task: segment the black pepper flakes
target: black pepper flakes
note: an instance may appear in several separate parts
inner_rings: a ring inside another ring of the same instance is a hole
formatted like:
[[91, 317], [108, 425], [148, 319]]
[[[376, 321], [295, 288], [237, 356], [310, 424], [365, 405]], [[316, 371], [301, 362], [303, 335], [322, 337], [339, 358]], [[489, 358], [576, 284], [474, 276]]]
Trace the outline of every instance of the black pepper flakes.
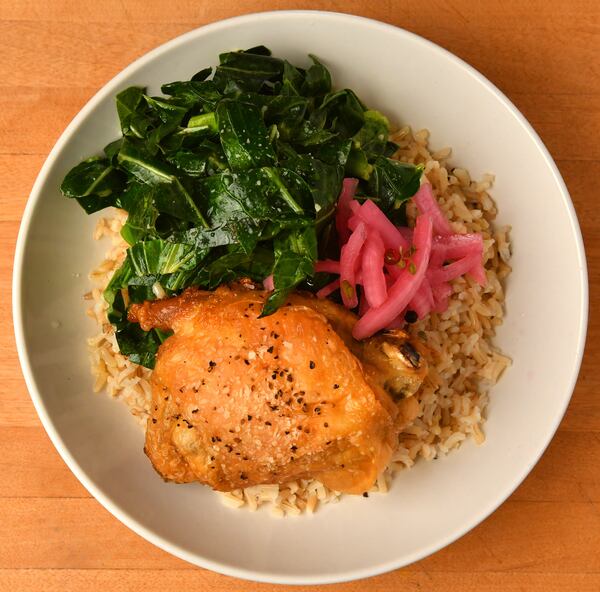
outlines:
[[152, 418], [152, 423], [155, 424], [157, 423], [157, 419], [156, 418]]
[[339, 389], [339, 383], [338, 385], [337, 383], [333, 385], [333, 388], [334, 390]]
[[329, 426], [330, 425], [326, 422], [323, 423], [325, 424], [323, 424], [325, 428], [328, 428]]
[[250, 364], [249, 360], [248, 359], [244, 359], [244, 363], [249, 366]]
[[291, 374], [290, 373], [287, 377], [287, 381], [289, 382], [293, 382], [293, 375]]
[[309, 363], [309, 367], [310, 369], [314, 369], [316, 365], [314, 361], [311, 360]]
[[252, 420], [252, 415], [247, 415], [247, 420], [250, 421]]
[[248, 478], [246, 474], [242, 472], [241, 474], [240, 472], [240, 479], [243, 480], [247, 480]]
[[271, 347], [268, 347], [267, 351], [268, 353], [272, 354], [274, 350], [274, 346], [269, 346]]
[[269, 421], [265, 421], [265, 423], [264, 421], [265, 425], [270, 426], [272, 426], [272, 423]]
[[410, 324], [411, 324], [415, 323], [418, 319], [418, 314], [413, 310], [408, 310], [405, 314], [405, 321]]
[[314, 411], [318, 416], [321, 412], [321, 408], [317, 406], [317, 407], [314, 408]]
[[364, 491], [366, 492], [363, 492], [362, 496], [366, 498], [370, 497], [369, 496], [368, 492]]

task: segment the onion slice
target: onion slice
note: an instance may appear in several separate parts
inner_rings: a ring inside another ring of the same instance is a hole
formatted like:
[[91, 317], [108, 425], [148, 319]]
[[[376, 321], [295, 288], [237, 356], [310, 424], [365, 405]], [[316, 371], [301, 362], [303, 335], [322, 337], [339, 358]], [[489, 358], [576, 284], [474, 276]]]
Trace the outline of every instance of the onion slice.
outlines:
[[384, 272], [384, 259], [385, 247], [383, 241], [378, 232], [371, 228], [368, 229], [366, 241], [364, 247], [361, 263], [362, 277], [362, 283], [366, 299], [370, 307], [379, 307], [384, 303], [387, 297], [387, 289], [386, 280]]
[[433, 222], [430, 216], [426, 214], [417, 217], [414, 233], [414, 244], [416, 251], [412, 261], [414, 265], [414, 275], [406, 267], [398, 277], [388, 292], [388, 299], [379, 307], [370, 309], [358, 320], [353, 329], [353, 336], [357, 339], [363, 339], [369, 337], [382, 328], [390, 324], [406, 307], [418, 290], [426, 273], [431, 251]]
[[356, 291], [356, 275], [359, 267], [361, 251], [367, 236], [366, 224], [360, 222], [350, 236], [347, 243], [342, 246], [340, 258], [340, 277], [341, 283], [340, 288], [344, 305], [348, 308], [355, 308], [358, 304], [358, 299]]
[[452, 229], [448, 220], [440, 208], [438, 203], [433, 193], [432, 186], [428, 183], [424, 183], [413, 197], [413, 199], [420, 213], [429, 215], [432, 219], [434, 232], [439, 235], [446, 236], [452, 234]]
[[336, 211], [336, 227], [339, 239], [341, 245], [345, 244], [348, 240], [350, 235], [350, 231], [348, 227], [348, 222], [352, 214], [351, 204], [353, 200], [358, 184], [358, 179], [350, 178], [344, 178], [341, 191], [338, 199]]

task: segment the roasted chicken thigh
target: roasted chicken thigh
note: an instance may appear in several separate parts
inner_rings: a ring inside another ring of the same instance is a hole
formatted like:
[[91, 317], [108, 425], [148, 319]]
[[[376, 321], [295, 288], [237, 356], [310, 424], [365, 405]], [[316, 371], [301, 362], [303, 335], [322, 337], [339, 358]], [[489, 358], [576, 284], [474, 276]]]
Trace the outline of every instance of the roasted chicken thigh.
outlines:
[[399, 430], [413, 419], [419, 408], [413, 396], [427, 371], [424, 359], [401, 331], [392, 331], [359, 343], [350, 336], [356, 316], [339, 305], [300, 293], [293, 294], [277, 312], [261, 319], [260, 315], [267, 294], [250, 284], [237, 284], [230, 287], [222, 286], [212, 293], [188, 288], [181, 296], [130, 306], [129, 318], [146, 330], [155, 327], [175, 332], [160, 347], [152, 377], [152, 406], [146, 435], [145, 452], [164, 479], [177, 482], [199, 481], [221, 491], [261, 484], [284, 483], [291, 480], [315, 478], [337, 491], [360, 493], [369, 488], [387, 464], [397, 444]]

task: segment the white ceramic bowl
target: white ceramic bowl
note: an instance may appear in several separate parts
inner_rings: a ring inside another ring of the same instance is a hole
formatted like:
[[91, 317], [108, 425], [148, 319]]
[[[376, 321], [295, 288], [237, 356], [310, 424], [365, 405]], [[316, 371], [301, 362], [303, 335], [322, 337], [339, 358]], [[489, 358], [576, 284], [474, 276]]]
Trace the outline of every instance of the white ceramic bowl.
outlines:
[[[19, 236], [14, 267], [14, 322], [21, 365], [36, 409], [57, 450], [87, 489], [116, 517], [146, 539], [182, 559], [225, 574], [262, 581], [301, 584], [342, 581], [381, 573], [413, 562], [445, 546], [475, 526], [502, 503], [530, 471], [550, 441], [564, 413], [575, 384], [585, 341], [588, 297], [584, 251], [575, 212], [557, 168], [536, 133], [506, 97], [476, 71], [451, 54], [418, 36], [382, 23], [341, 14], [313, 12], [271, 12], [230, 19], [192, 31], [156, 49], [132, 64], [97, 93], [66, 129], [43, 166], [27, 204]], [[428, 127], [434, 147], [453, 146], [455, 161], [477, 175], [491, 171], [498, 176], [493, 192], [500, 210], [498, 224], [512, 224], [513, 270], [507, 285], [507, 315], [496, 342], [515, 362], [492, 393], [484, 446], [468, 443], [444, 460], [418, 466], [397, 476], [389, 495], [344, 498], [343, 503], [322, 508], [312, 517], [277, 519], [265, 513], [228, 510], [210, 490], [198, 485], [175, 486], [161, 482], [142, 451], [143, 434], [123, 406], [102, 395], [93, 396], [85, 340], [95, 329], [84, 313], [82, 295], [88, 288], [87, 273], [100, 259], [105, 245], [94, 244], [91, 237], [96, 217], [86, 217], [77, 204], [61, 197], [58, 188], [64, 174], [74, 165], [119, 135], [113, 95], [133, 83], [158, 92], [161, 83], [188, 78], [200, 68], [216, 62], [219, 52], [265, 44], [276, 53], [302, 65], [311, 51], [331, 68], [336, 86], [352, 86], [368, 104], [415, 128]]]

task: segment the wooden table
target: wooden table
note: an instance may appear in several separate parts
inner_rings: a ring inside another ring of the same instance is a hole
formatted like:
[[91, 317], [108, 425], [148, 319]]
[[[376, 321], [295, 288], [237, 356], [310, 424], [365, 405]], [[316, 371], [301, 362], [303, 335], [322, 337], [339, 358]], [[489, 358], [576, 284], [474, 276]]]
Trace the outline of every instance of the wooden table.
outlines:
[[10, 322], [11, 272], [15, 240], [28, 193], [45, 157], [68, 122], [100, 87], [134, 59], [167, 40], [206, 23], [247, 12], [292, 8], [316, 8], [354, 13], [386, 21], [423, 35], [468, 61], [507, 93], [539, 132], [557, 162], [569, 188], [583, 228], [589, 263], [592, 307], [587, 351], [577, 388], [562, 426], [539, 464], [512, 497], [480, 526], [446, 549], [407, 568], [369, 580], [320, 589], [339, 590], [542, 591], [600, 591], [600, 325], [593, 305], [600, 282], [600, 60], [600, 4], [595, 0], [558, 0], [489, 2], [408, 0], [291, 2], [286, 0], [229, 2], [116, 0], [56, 0], [42, 1], [0, 0], [0, 294], [0, 317], [5, 319], [0, 345], [0, 590], [157, 591], [193, 589], [266, 591], [275, 587], [244, 582], [199, 569], [164, 553], [128, 530], [90, 497], [61, 460], [43, 430], [29, 398], [17, 360]]

